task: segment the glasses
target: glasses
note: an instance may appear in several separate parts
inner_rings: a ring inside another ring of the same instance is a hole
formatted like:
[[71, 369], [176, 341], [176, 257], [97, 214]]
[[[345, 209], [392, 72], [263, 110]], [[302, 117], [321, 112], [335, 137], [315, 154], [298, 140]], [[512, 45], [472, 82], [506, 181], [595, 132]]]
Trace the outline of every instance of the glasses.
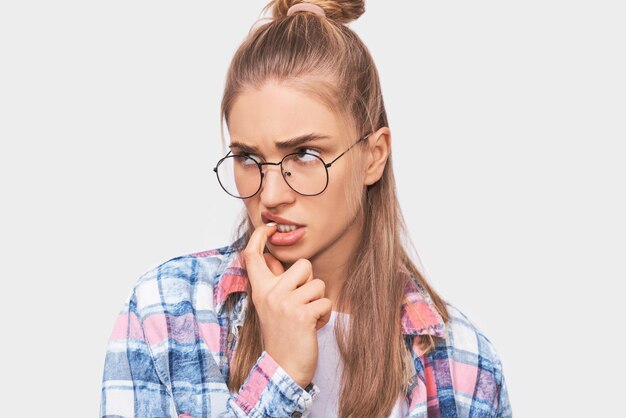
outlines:
[[357, 144], [369, 137], [371, 133], [360, 139], [329, 163], [325, 163], [320, 156], [305, 152], [297, 152], [288, 154], [279, 162], [259, 162], [247, 154], [228, 154], [217, 162], [213, 170], [216, 174], [219, 183], [226, 193], [236, 198], [245, 199], [254, 196], [261, 188], [264, 175], [263, 166], [268, 165], [280, 166], [282, 175], [285, 181], [292, 190], [304, 196], [313, 196], [321, 194], [327, 188], [329, 179], [328, 170], [337, 160]]

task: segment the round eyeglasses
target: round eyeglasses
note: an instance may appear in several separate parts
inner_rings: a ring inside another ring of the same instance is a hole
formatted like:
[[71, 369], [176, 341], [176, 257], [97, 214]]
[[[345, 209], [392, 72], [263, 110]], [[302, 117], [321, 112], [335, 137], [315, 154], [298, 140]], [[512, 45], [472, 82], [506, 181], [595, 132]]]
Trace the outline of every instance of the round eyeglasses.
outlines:
[[288, 154], [279, 162], [260, 162], [246, 154], [233, 154], [229, 153], [219, 161], [213, 169], [217, 176], [218, 181], [224, 191], [235, 198], [244, 199], [254, 196], [261, 188], [264, 175], [263, 165], [280, 165], [282, 177], [291, 189], [304, 196], [313, 196], [321, 194], [327, 188], [329, 180], [328, 169], [336, 161], [353, 147], [370, 136], [371, 133], [360, 139], [329, 163], [325, 163], [320, 156], [305, 152], [297, 152]]

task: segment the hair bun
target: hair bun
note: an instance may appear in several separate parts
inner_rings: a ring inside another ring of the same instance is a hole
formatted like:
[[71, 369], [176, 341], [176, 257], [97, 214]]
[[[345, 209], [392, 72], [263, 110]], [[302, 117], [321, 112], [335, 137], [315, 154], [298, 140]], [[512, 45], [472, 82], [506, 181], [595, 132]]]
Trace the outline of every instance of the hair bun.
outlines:
[[346, 24], [358, 19], [365, 11], [365, 4], [364, 0], [349, 0], [345, 1], [329, 0], [315, 0], [311, 1], [291, 0], [272, 0], [263, 8], [263, 12], [271, 8], [271, 14], [274, 19], [283, 18], [287, 16], [287, 12], [291, 6], [300, 3], [310, 3], [321, 7], [325, 13], [325, 17], [339, 23]]

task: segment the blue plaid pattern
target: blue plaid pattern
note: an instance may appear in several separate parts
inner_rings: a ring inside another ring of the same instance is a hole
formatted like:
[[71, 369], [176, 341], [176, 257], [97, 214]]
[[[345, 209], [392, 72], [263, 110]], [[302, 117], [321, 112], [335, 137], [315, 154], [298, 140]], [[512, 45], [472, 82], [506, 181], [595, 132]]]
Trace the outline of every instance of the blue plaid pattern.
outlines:
[[[263, 352], [238, 392], [230, 393], [227, 386], [230, 365], [247, 304], [247, 277], [240, 256], [231, 245], [212, 250], [173, 258], [142, 275], [138, 280], [117, 319], [108, 345], [104, 368], [101, 404], [101, 417], [176, 417], [183, 418], [216, 417], [279, 417], [304, 416], [320, 390], [314, 383], [305, 389], [296, 384], [267, 352]], [[427, 293], [412, 281], [407, 288], [403, 307], [402, 326], [405, 342], [412, 353], [416, 372], [406, 396], [410, 417], [512, 417], [501, 363], [491, 343], [462, 313], [449, 303], [450, 321], [445, 325]], [[415, 336], [427, 333], [436, 337], [437, 347], [428, 353], [420, 353]]]

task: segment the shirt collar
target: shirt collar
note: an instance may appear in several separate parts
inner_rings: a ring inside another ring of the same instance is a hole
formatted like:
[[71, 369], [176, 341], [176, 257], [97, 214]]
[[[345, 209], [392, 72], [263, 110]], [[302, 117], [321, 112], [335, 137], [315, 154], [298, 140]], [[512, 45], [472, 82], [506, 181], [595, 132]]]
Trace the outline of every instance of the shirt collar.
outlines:
[[[436, 308], [429, 294], [418, 284], [413, 280], [409, 280], [405, 287], [405, 295], [401, 309], [401, 327], [404, 335], [420, 335], [429, 334], [437, 337], [446, 338], [446, 326], [440, 314]], [[226, 301], [230, 295], [239, 292], [247, 293], [248, 280], [246, 271], [243, 265], [243, 258], [241, 252], [235, 252], [229, 260], [222, 276], [217, 285], [214, 295], [214, 305], [218, 314], [222, 313]]]
[[404, 335], [420, 335], [429, 334], [437, 337], [446, 338], [446, 326], [429, 293], [424, 290], [423, 287], [412, 279], [407, 281], [405, 288], [405, 294], [402, 306], [401, 324]]

